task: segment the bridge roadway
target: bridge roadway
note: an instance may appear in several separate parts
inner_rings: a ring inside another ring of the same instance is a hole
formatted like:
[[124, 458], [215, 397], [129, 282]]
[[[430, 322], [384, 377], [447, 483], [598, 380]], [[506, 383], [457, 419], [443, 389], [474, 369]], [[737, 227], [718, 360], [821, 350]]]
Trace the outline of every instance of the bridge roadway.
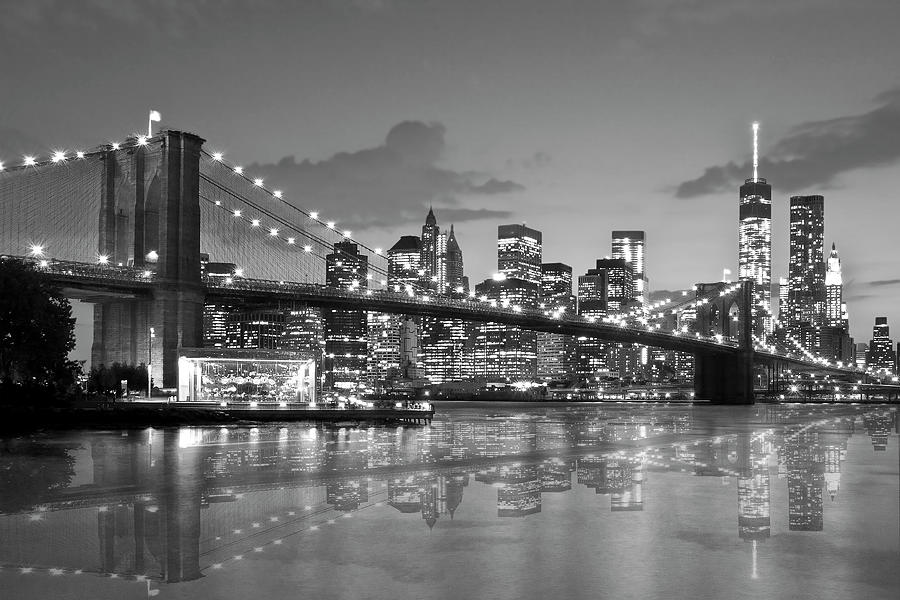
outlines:
[[[211, 301], [234, 301], [270, 304], [274, 301], [292, 301], [312, 306], [361, 310], [515, 325], [531, 330], [597, 338], [612, 342], [633, 343], [694, 354], [737, 356], [743, 351], [736, 341], [726, 338], [708, 338], [694, 334], [590, 320], [575, 314], [552, 317], [539, 310], [497, 306], [485, 301], [430, 296], [427, 301], [401, 293], [363, 288], [344, 290], [319, 284], [239, 278], [217, 278], [204, 278], [207, 299]], [[155, 288], [162, 283], [153, 271], [120, 266], [37, 259], [30, 257], [8, 257], [31, 263], [50, 275], [68, 296], [77, 298], [99, 296], [132, 297], [151, 297]], [[844, 376], [863, 376], [863, 371], [815, 362], [791, 353], [781, 353], [756, 349], [752, 353], [754, 363], [776, 364]]]
[[354, 290], [346, 290], [315, 284], [235, 278], [227, 282], [222, 278], [210, 278], [207, 283], [207, 300], [233, 300], [267, 302], [274, 300], [291, 300], [312, 306], [444, 318], [453, 318], [477, 322], [489, 322], [519, 326], [525, 329], [577, 336], [597, 337], [610, 342], [634, 343], [691, 353], [737, 354], [741, 351], [737, 343], [727, 339], [703, 338], [688, 334], [678, 334], [649, 327], [622, 326], [607, 322], [589, 320], [577, 315], [562, 315], [556, 318], [546, 315], [540, 310], [495, 306], [488, 302], [471, 299], [456, 299], [430, 295], [427, 301], [401, 293], [361, 288]]

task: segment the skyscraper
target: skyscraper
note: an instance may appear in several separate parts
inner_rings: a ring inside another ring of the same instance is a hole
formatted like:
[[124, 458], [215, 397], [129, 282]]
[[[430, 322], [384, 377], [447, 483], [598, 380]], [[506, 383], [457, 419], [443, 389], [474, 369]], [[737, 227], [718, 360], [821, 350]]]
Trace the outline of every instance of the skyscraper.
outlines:
[[422, 268], [422, 244], [419, 236], [403, 236], [387, 251], [388, 265], [388, 286], [395, 291], [404, 291], [406, 285], [417, 286], [424, 275]]
[[433, 209], [430, 209], [422, 228], [421, 243], [421, 266], [423, 274], [421, 285], [433, 289], [439, 293], [443, 293], [446, 283], [446, 265], [444, 259], [446, 238], [442, 238]]
[[894, 372], [896, 367], [895, 360], [895, 354], [893, 348], [893, 343], [890, 337], [887, 317], [876, 317], [873, 329], [873, 336], [869, 346], [866, 362], [867, 366], [876, 370], [882, 370]]
[[825, 323], [825, 294], [824, 229], [824, 198], [820, 194], [809, 196], [793, 196], [790, 200], [790, 240], [788, 305], [789, 309], [789, 327], [798, 335], [798, 328], [805, 326], [819, 326]]
[[[542, 233], [523, 224], [498, 225], [498, 275], [477, 285], [475, 289], [477, 295], [504, 307], [520, 306], [524, 308], [536, 308], [539, 304], [541, 281]], [[475, 374], [488, 379], [513, 381], [537, 377], [537, 337], [535, 332], [524, 330], [516, 326], [487, 323], [477, 326], [475, 345]]]
[[788, 278], [780, 277], [779, 280], [779, 303], [778, 316], [779, 320], [783, 325], [787, 325], [790, 321], [789, 294], [790, 287]]
[[445, 265], [444, 271], [446, 275], [446, 292], [450, 294], [461, 294], [468, 293], [468, 279], [464, 276], [463, 257], [462, 252], [456, 238], [453, 224], [451, 224], [450, 230], [445, 239], [443, 244]]
[[607, 308], [610, 313], [622, 312], [630, 309], [634, 304], [637, 293], [636, 288], [637, 279], [634, 275], [634, 264], [621, 257], [609, 259], [598, 259], [595, 264], [595, 271], [605, 271], [607, 275]]
[[827, 325], [833, 327], [842, 327], [846, 329], [848, 325], [845, 316], [843, 308], [841, 263], [836, 249], [836, 245], [833, 243], [831, 252], [827, 262], [824, 284], [826, 293], [825, 312], [825, 316]]
[[[438, 384], [449, 381], [467, 379], [472, 377], [474, 344], [472, 323], [458, 319], [445, 319], [433, 317], [421, 317], [421, 362], [427, 378], [433, 383]], [[463, 256], [452, 225], [449, 232], [442, 232], [431, 208], [422, 229], [421, 248], [421, 264], [419, 285], [433, 290], [437, 295], [460, 296], [468, 293], [468, 281], [464, 274]]]
[[[322, 357], [324, 348], [322, 308], [298, 305], [283, 311], [285, 315], [285, 322], [280, 349], [301, 353], [301, 356], [310, 358], [315, 361], [315, 373], [322, 373]], [[321, 390], [321, 379], [317, 378], [316, 387], [317, 392]]]
[[646, 236], [644, 231], [632, 230], [628, 231], [612, 231], [612, 258], [617, 259], [622, 259], [631, 264], [633, 275], [633, 297], [641, 304], [648, 302], [649, 286], [649, 281], [645, 271], [645, 244]]
[[236, 311], [228, 314], [226, 321], [226, 338], [225, 347], [232, 349], [257, 349], [274, 350], [280, 348], [285, 327], [285, 312], [275, 309]]
[[[578, 277], [578, 314], [585, 318], [601, 319], [607, 315], [608, 279], [609, 273], [603, 269], [590, 269], [586, 274]], [[609, 366], [607, 362], [609, 344], [592, 337], [582, 336], [577, 339], [577, 371], [580, 378], [588, 383], [595, 382], [600, 373], [608, 370]]]
[[[633, 263], [623, 258], [597, 259], [595, 268], [588, 270], [585, 275], [578, 277], [578, 315], [599, 319], [611, 315], [626, 311], [637, 303], [635, 291], [636, 278], [634, 276]], [[589, 381], [603, 371], [613, 371], [621, 375], [632, 371], [627, 357], [636, 353], [632, 344], [611, 344], [594, 338], [580, 337], [577, 341], [578, 371], [579, 375]]]
[[367, 320], [367, 360], [366, 364], [367, 382], [370, 386], [377, 388], [383, 382], [392, 376], [399, 375], [401, 357], [400, 353], [401, 339], [401, 316], [378, 312], [366, 312]]
[[[325, 355], [324, 362], [325, 389], [339, 388], [349, 390], [355, 389], [361, 385], [366, 372], [367, 352], [367, 319], [365, 311], [340, 309], [324, 309], [323, 314], [324, 321]], [[326, 285], [343, 289], [355, 289], [367, 287], [368, 257], [360, 254], [358, 246], [350, 241], [334, 243], [334, 251], [326, 256]]]
[[[545, 380], [559, 380], [567, 378], [573, 371], [575, 364], [575, 339], [571, 336], [546, 332], [537, 332], [537, 376]], [[542, 263], [541, 268], [542, 272], [540, 304], [543, 310], [554, 312], [563, 311], [571, 313], [575, 312], [575, 298], [572, 293], [572, 267], [562, 263]]]
[[758, 177], [758, 123], [753, 123], [753, 177], [746, 180], [740, 188], [739, 221], [739, 279], [753, 281], [754, 332], [758, 337], [765, 337], [772, 331], [771, 320], [768, 316], [771, 305], [771, 187], [764, 178]]
[[498, 225], [498, 271], [507, 277], [528, 281], [540, 286], [541, 282], [542, 247], [542, 235], [540, 231], [530, 228], [523, 224]]
[[[475, 345], [475, 375], [488, 380], [513, 382], [530, 379], [536, 376], [536, 333], [515, 326], [492, 323], [478, 324]], [[539, 284], [528, 280], [508, 277], [499, 274], [494, 278], [486, 280], [475, 286], [476, 294], [500, 307], [512, 309], [513, 306], [520, 306], [524, 309], [533, 309], [538, 306]]]

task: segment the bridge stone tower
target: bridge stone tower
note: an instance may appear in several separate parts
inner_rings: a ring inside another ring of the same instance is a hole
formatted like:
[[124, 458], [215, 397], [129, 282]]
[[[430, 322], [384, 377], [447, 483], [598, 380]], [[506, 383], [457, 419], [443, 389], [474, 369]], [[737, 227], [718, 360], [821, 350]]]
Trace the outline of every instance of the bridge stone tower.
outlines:
[[103, 175], [99, 221], [98, 254], [108, 257], [109, 263], [143, 267], [156, 272], [152, 297], [94, 299], [94, 343], [92, 349], [92, 364], [110, 364], [114, 362], [150, 364], [153, 382], [156, 387], [173, 388], [177, 385], [178, 348], [202, 346], [202, 316], [205, 294], [201, 279], [199, 183], [201, 146], [205, 140], [191, 133], [167, 130], [150, 139], [146, 145], [120, 150], [110, 148], [103, 154]]
[[710, 297], [708, 302], [698, 307], [696, 324], [697, 330], [702, 335], [720, 335], [726, 338], [737, 339], [740, 348], [732, 354], [697, 353], [695, 357], [695, 367], [694, 382], [696, 399], [722, 404], [750, 404], [754, 403], [753, 382], [753, 346], [752, 342], [753, 324], [752, 316], [753, 286], [752, 281], [740, 281], [735, 291], [728, 291], [734, 285], [725, 283], [697, 284], [697, 297]]

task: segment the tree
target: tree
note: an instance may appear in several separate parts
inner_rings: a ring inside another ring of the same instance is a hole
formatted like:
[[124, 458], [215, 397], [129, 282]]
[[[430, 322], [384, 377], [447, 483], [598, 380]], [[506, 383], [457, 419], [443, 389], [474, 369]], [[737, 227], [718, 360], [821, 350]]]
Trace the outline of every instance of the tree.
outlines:
[[68, 358], [68, 354], [75, 346], [75, 324], [70, 303], [56, 286], [31, 265], [17, 260], [0, 258], [0, 358], [0, 387], [27, 389], [64, 389], [73, 382], [79, 366]]
[[124, 391], [121, 386], [121, 381], [127, 381], [128, 390], [133, 391], [145, 390], [147, 385], [147, 369], [145, 364], [135, 365], [115, 362], [110, 366], [101, 365], [91, 368], [87, 380], [87, 391], [104, 394], [113, 393], [118, 396]]

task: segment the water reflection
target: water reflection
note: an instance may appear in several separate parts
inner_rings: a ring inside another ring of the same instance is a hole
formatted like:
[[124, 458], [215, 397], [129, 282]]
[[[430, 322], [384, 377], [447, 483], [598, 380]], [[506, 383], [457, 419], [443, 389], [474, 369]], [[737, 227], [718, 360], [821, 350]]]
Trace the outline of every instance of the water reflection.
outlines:
[[[589, 503], [592, 514], [622, 513], [621, 528], [646, 522], [637, 514], [668, 504], [672, 493], [714, 477], [731, 490], [731, 528], [737, 523], [736, 538], [752, 546], [752, 577], [758, 577], [758, 546], [772, 539], [775, 513], [787, 514], [787, 532], [821, 532], [828, 529], [826, 497], [833, 503], [841, 491], [842, 470], [852, 435], [870, 437], [873, 456], [896, 444], [897, 412], [894, 408], [769, 406], [752, 409], [741, 422], [730, 413], [710, 414], [711, 409], [578, 407], [531, 409], [527, 412], [475, 409], [449, 409], [428, 428], [340, 428], [299, 425], [246, 428], [193, 428], [37, 436], [3, 441], [0, 454], [0, 560], [3, 576], [89, 574], [129, 581], [157, 580], [157, 585], [193, 581], [317, 531], [343, 525], [343, 521], [367, 510], [385, 528], [420, 527], [433, 534], [440, 523], [458, 521], [468, 502], [489, 503], [498, 523], [516, 518], [535, 525], [566, 502]], [[380, 539], [359, 540], [377, 549]], [[473, 505], [469, 519], [481, 523]], [[786, 493], [776, 494], [773, 489], [786, 484]], [[773, 498], [782, 498], [787, 506], [775, 506]], [[332, 535], [353, 535], [348, 528]]]

